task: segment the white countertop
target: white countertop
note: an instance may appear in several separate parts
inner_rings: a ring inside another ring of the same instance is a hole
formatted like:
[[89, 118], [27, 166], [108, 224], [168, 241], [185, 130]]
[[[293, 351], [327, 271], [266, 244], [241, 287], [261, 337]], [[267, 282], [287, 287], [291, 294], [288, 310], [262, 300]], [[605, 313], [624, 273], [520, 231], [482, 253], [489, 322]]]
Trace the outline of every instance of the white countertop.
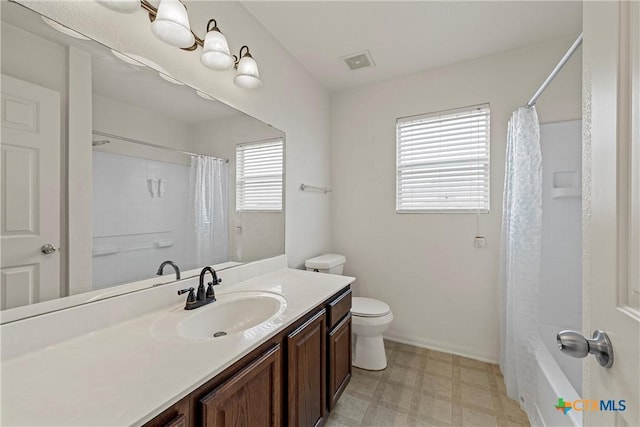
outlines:
[[[217, 294], [251, 290], [273, 292], [283, 295], [287, 300], [287, 307], [272, 323], [279, 326], [270, 330], [259, 330], [252, 334], [236, 334], [209, 340], [196, 340], [161, 338], [151, 332], [153, 325], [170, 310], [184, 305], [183, 301], [179, 304], [2, 362], [1, 425], [6, 426], [28, 425], [55, 426], [119, 426], [143, 424], [215, 376], [304, 315], [311, 309], [354, 281], [352, 277], [322, 274], [292, 269], [284, 269], [242, 282]], [[184, 311], [186, 317], [194, 312]]]

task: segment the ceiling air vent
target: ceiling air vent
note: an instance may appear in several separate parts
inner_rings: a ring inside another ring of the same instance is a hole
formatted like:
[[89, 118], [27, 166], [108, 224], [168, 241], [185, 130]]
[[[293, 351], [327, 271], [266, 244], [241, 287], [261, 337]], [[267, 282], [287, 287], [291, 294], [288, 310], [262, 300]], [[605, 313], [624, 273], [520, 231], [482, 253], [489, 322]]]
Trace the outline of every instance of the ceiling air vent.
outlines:
[[369, 51], [365, 49], [365, 51], [360, 52], [345, 56], [340, 58], [346, 63], [350, 70], [354, 70], [368, 67], [376, 65], [373, 60]]

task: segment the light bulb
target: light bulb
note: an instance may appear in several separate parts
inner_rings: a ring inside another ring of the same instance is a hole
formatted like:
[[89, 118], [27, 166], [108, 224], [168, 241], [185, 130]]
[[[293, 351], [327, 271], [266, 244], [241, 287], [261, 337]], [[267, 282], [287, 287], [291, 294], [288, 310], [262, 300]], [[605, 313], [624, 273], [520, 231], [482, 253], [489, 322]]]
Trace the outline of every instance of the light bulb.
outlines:
[[201, 63], [207, 67], [216, 70], [224, 70], [229, 69], [233, 66], [234, 62], [233, 58], [230, 53], [228, 43], [225, 36], [216, 27], [207, 33], [204, 42], [203, 51], [201, 55]]
[[259, 75], [257, 64], [250, 54], [246, 53], [240, 60], [238, 64], [236, 76], [234, 78], [234, 83], [239, 87], [251, 89], [257, 88], [262, 86], [262, 82]]
[[140, 0], [95, 0], [100, 4], [105, 7], [111, 10], [122, 13], [134, 13], [141, 9]]
[[168, 44], [182, 48], [192, 47], [195, 42], [195, 38], [190, 29], [187, 11], [184, 5], [179, 0], [161, 0], [157, 10], [157, 14], [155, 19], [151, 26], [152, 31], [156, 37]]

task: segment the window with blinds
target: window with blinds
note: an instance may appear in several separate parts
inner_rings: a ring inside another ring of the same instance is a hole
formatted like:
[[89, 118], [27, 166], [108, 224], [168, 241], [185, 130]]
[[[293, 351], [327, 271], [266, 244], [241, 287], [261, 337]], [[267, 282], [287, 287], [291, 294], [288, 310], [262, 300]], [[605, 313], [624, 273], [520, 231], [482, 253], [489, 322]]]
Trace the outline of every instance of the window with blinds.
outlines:
[[241, 144], [236, 147], [236, 208], [237, 212], [246, 211], [282, 211], [283, 179], [283, 140], [274, 140], [266, 142]]
[[487, 213], [489, 209], [489, 163], [490, 141], [490, 112], [488, 104], [466, 108], [397, 119], [397, 161], [396, 208], [398, 213], [425, 212], [476, 212]]

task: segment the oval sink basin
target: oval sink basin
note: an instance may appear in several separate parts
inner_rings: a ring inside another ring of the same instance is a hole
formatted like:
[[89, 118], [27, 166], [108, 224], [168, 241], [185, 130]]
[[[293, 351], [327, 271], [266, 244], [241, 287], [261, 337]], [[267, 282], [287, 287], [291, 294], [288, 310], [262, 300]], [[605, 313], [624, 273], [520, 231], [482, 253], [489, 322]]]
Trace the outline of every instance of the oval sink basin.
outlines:
[[159, 318], [152, 326], [153, 335], [163, 337], [177, 336], [188, 339], [215, 339], [240, 333], [250, 336], [269, 331], [281, 325], [275, 319], [286, 309], [287, 303], [286, 298], [278, 294], [267, 292], [249, 291], [245, 292], [233, 292], [217, 296], [217, 301], [188, 312], [181, 307], [172, 310]]
[[228, 335], [248, 330], [268, 321], [279, 313], [283, 303], [282, 299], [270, 294], [248, 296], [244, 295], [229, 298], [221, 297], [215, 302], [196, 310], [202, 310], [177, 324], [178, 335], [187, 338], [210, 338]]

